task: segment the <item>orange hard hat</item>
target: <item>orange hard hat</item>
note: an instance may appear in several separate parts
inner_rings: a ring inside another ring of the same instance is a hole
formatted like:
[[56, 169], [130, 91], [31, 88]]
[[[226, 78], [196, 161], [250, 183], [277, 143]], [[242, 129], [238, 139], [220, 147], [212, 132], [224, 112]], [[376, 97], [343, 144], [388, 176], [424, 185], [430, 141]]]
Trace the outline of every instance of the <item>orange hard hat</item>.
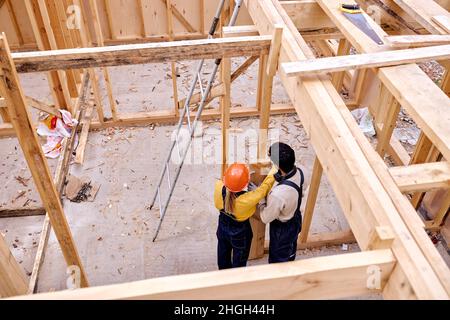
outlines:
[[225, 172], [223, 179], [224, 184], [227, 189], [233, 192], [239, 192], [245, 189], [249, 183], [250, 175], [248, 167], [244, 164], [235, 163], [228, 168]]

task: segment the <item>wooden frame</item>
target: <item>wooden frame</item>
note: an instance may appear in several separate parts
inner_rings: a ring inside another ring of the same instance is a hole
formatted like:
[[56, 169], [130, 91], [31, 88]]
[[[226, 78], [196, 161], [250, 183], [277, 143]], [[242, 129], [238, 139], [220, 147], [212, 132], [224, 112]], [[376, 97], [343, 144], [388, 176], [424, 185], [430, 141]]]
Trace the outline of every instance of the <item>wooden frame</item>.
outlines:
[[[424, 229], [425, 225], [403, 193], [428, 191], [432, 189], [450, 187], [448, 162], [436, 162], [439, 156], [428, 156], [442, 154], [446, 160], [450, 159], [449, 120], [445, 112], [448, 102], [446, 87], [441, 90], [416, 66], [414, 58], [409, 65], [386, 67], [378, 64], [379, 69], [360, 75], [347, 71], [332, 80], [309, 73], [307, 77], [279, 73], [283, 84], [316, 152], [316, 157], [305, 212], [305, 227], [299, 238], [300, 248], [316, 242], [320, 245], [356, 240], [363, 252], [355, 254], [310, 259], [282, 264], [149, 280], [141, 282], [40, 295], [36, 298], [108, 298], [112, 299], [143, 298], [151, 299], [178, 298], [206, 299], [217, 298], [339, 298], [376, 292], [389, 299], [450, 299], [450, 271], [429, 239]], [[336, 50], [339, 55], [346, 54], [352, 45], [360, 54], [380, 54], [393, 48], [387, 45], [378, 47], [363, 33], [346, 20], [338, 10], [339, 0], [296, 1], [282, 2], [275, 0], [244, 0], [245, 5], [254, 24], [252, 28], [233, 27], [227, 31], [235, 34], [234, 38], [153, 44], [127, 45], [122, 53], [120, 48], [99, 47], [35, 53], [10, 53], [4, 37], [0, 51], [0, 61], [6, 74], [1, 75], [0, 89], [14, 128], [6, 122], [2, 129], [16, 132], [47, 210], [49, 219], [59, 239], [68, 262], [81, 266], [67, 225], [64, 221], [58, 194], [34, 139], [33, 126], [26, 110], [26, 101], [21, 91], [16, 71], [39, 70], [61, 75], [61, 70], [67, 68], [65, 82], [70, 75], [75, 83], [77, 78], [70, 68], [88, 68], [147, 62], [175, 61], [183, 57], [176, 53], [167, 58], [139, 57], [125, 61], [118, 59], [123, 52], [158, 49], [171, 53], [184, 46], [192, 48], [191, 58], [224, 57], [220, 91], [221, 109], [204, 113], [205, 118], [222, 118], [224, 131], [231, 116], [260, 116], [262, 130], [266, 128], [271, 111], [277, 111], [270, 103], [272, 82], [279, 64], [316, 59], [300, 32], [312, 26], [322, 29], [331, 26], [345, 38]], [[388, 169], [383, 157], [392, 148], [392, 132], [400, 103], [418, 124], [427, 138], [428, 152], [426, 158], [436, 163]], [[259, 56], [261, 63], [259, 104], [253, 108], [234, 110], [230, 107], [231, 68], [228, 58], [242, 55]], [[320, 238], [308, 236], [322, 174], [327, 176], [353, 232]], [[359, 83], [361, 100], [368, 101], [380, 139], [376, 150], [372, 147], [359, 128], [338, 91], [352, 77]], [[439, 6], [422, 7], [423, 0], [393, 0], [433, 33], [445, 34], [447, 30], [432, 17], [445, 15]], [[175, 110], [158, 114], [118, 115], [111, 121], [91, 122], [88, 116], [83, 128], [99, 128], [172, 121], [178, 117]], [[374, 265], [382, 270], [381, 286], [373, 290], [367, 287], [367, 268]], [[450, 202], [448, 194], [435, 222], [426, 225], [438, 229], [445, 216]], [[304, 13], [297, 6], [307, 6], [320, 17], [317, 21], [299, 19]], [[374, 29], [382, 38], [388, 34], [368, 16], [364, 15]], [[107, 8], [112, 39], [118, 40], [112, 24], [112, 7]], [[79, 115], [80, 105], [73, 104], [72, 112]], [[92, 111], [92, 106], [83, 106], [84, 116]], [[264, 136], [260, 140], [260, 159], [263, 155]], [[176, 40], [175, 32], [169, 29], [169, 40]], [[24, 143], [25, 139], [34, 140], [32, 149]], [[362, 87], [370, 85], [378, 90], [364, 91]], [[423, 97], [415, 88], [422, 88], [428, 94]], [[288, 112], [293, 108], [282, 106], [279, 111]], [[233, 43], [228, 49], [213, 47]], [[16, 268], [13, 264], [0, 266], [5, 269]], [[224, 134], [223, 144], [226, 155], [227, 140]], [[167, 0], [167, 9], [177, 8]], [[51, 190], [51, 194], [43, 192], [44, 185]], [[244, 37], [235, 35], [240, 32], [248, 32]], [[63, 68], [60, 61], [71, 62]], [[306, 283], [320, 284], [310, 288]], [[38, 176], [36, 168], [45, 173]], [[141, 30], [146, 37], [149, 29]], [[242, 44], [254, 40], [250, 46]], [[182, 23], [189, 32], [193, 30]], [[285, 290], [287, 282], [291, 290]], [[22, 294], [23, 288], [15, 291]], [[50, 10], [48, 21], [52, 21]]]

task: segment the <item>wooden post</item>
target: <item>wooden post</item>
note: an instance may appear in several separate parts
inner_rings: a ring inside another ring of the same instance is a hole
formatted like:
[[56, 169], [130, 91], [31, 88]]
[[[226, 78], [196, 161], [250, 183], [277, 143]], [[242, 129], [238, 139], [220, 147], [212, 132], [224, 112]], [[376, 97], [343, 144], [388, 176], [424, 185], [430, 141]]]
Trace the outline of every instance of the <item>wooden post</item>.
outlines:
[[[37, 3], [30, 0], [25, 0], [25, 5], [26, 9], [33, 31], [34, 36], [39, 50], [50, 50], [50, 45], [46, 31], [44, 25], [43, 18]], [[71, 102], [69, 97], [67, 88], [60, 77], [60, 73], [56, 71], [52, 71], [54, 72], [49, 72], [47, 76], [54, 100], [55, 105], [59, 108], [67, 109]]]
[[12, 122], [38, 191], [49, 216], [51, 223], [61, 247], [65, 260], [69, 266], [78, 266], [80, 271], [81, 287], [87, 287], [88, 283], [86, 275], [79, 256], [57, 192], [51, 176], [49, 168], [41, 148], [26, 105], [25, 99], [7, 41], [4, 33], [0, 38], [0, 69], [2, 73], [0, 75], [0, 86], [5, 93], [8, 109]]
[[393, 131], [396, 125], [396, 121], [400, 110], [400, 105], [393, 96], [387, 89], [384, 85], [381, 85], [380, 95], [379, 100], [377, 115], [375, 121], [376, 122], [380, 121], [380, 131], [378, 135], [378, 143], [376, 151], [377, 151], [383, 159], [389, 147], [389, 146]]
[[275, 27], [271, 44], [271, 48], [268, 56], [267, 67], [263, 79], [263, 93], [260, 114], [260, 131], [258, 149], [258, 158], [260, 162], [267, 157], [266, 150], [267, 150], [268, 130], [269, 123], [273, 84], [273, 79], [276, 73], [278, 66], [279, 55], [281, 46], [283, 27], [275, 24]]
[[231, 58], [223, 58], [221, 66], [221, 74], [223, 87], [223, 91], [224, 95], [221, 96], [220, 100], [222, 119], [222, 176], [227, 168], [228, 161], [229, 143], [230, 113], [231, 103]]
[[[177, 74], [176, 70], [177, 70], [176, 62], [171, 62], [171, 73], [173, 89], [174, 110], [176, 115], [178, 116], [179, 114], [178, 95], [177, 78]], [[169, 42], [174, 40], [174, 32], [173, 27], [174, 29], [173, 16], [173, 8], [171, 0], [166, 0], [167, 14], [167, 25], [169, 38]]]
[[21, 267], [15, 259], [10, 251], [8, 246], [2, 235], [0, 233], [0, 298], [4, 298], [13, 296], [22, 295], [26, 294], [27, 290], [27, 286], [26, 277]]
[[[340, 72], [338, 73], [334, 73], [332, 76], [332, 82], [338, 92], [342, 89], [343, 84], [345, 75], [345, 72]], [[341, 39], [339, 42], [339, 45], [337, 53], [338, 56], [348, 55], [351, 45], [349, 41], [345, 39]]]
[[[92, 14], [94, 29], [95, 29], [97, 46], [104, 46], [104, 40], [99, 18], [99, 14], [97, 4], [95, 0], [89, 0], [89, 4]], [[102, 68], [102, 70], [105, 81], [106, 88], [108, 95], [109, 102], [113, 120], [117, 121], [118, 117], [117, 108], [115, 100], [113, 96], [112, 87], [109, 73], [107, 68]], [[108, 20], [110, 24], [111, 32], [113, 39], [116, 39], [112, 29], [110, 18], [110, 13], [108, 13]], [[107, 13], [110, 10], [108, 1], [104, 1], [107, 9]]]
[[299, 236], [299, 243], [306, 243], [308, 239], [309, 232], [311, 224], [318, 193], [323, 172], [323, 169], [320, 162], [316, 156], [314, 162], [311, 181], [304, 214], [303, 219], [302, 230]]

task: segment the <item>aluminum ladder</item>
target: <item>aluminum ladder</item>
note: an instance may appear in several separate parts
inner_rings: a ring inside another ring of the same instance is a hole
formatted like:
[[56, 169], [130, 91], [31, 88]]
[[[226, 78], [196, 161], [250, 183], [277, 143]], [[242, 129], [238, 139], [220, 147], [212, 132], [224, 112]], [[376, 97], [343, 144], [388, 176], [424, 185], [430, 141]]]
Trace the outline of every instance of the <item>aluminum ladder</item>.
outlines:
[[[190, 147], [199, 121], [211, 90], [222, 60], [216, 58], [214, 67], [206, 88], [203, 88], [201, 72], [205, 64], [205, 59], [200, 61], [187, 97], [184, 106], [176, 131], [175, 139], [172, 143], [167, 157], [161, 172], [158, 184], [150, 206], [151, 211], [158, 199], [160, 219], [153, 241], [154, 243], [157, 238], [177, 182]], [[195, 117], [191, 122], [190, 107], [190, 102], [196, 87], [198, 81], [200, 88], [200, 93], [202, 98]], [[219, 23], [220, 16], [225, 4], [225, 0], [221, 0], [216, 12], [212, 25], [209, 32], [208, 39], [213, 38]], [[180, 151], [179, 136], [185, 120], [190, 134], [190, 137], [184, 150]], [[180, 162], [176, 168], [174, 179], [172, 180], [169, 166], [172, 154], [176, 147]], [[236, 4], [228, 26], [234, 26], [236, 22], [243, 0], [236, 0]], [[163, 203], [161, 197], [161, 188], [165, 178], [167, 178], [169, 192]]]

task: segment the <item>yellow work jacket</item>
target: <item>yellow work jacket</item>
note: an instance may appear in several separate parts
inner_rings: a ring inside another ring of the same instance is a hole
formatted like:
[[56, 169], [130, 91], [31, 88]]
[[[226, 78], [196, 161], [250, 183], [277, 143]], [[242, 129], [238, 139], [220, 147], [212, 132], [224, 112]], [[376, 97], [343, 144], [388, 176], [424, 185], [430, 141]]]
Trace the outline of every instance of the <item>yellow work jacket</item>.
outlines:
[[[264, 198], [265, 198], [273, 186], [275, 182], [274, 175], [268, 175], [260, 186], [256, 189], [245, 193], [236, 198], [235, 202], [233, 215], [234, 215], [237, 221], [241, 222], [245, 221], [251, 217], [255, 213], [258, 203]], [[222, 195], [223, 183], [222, 181], [217, 181], [215, 185], [214, 200], [215, 206], [219, 211], [224, 209], [224, 203]]]

